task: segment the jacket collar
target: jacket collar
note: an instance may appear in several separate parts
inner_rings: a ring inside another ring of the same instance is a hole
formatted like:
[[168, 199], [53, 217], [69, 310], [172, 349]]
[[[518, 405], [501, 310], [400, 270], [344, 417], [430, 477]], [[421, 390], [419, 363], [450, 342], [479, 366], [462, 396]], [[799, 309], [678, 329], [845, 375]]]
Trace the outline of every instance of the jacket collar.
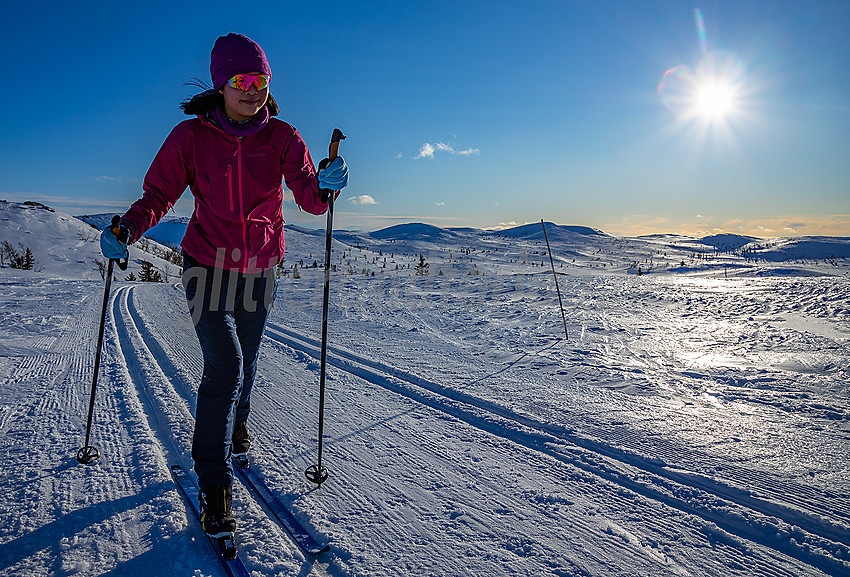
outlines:
[[231, 120], [225, 113], [223, 107], [217, 107], [202, 114], [198, 114], [198, 118], [206, 124], [226, 133], [239, 138], [252, 135], [261, 131], [268, 123], [270, 117], [268, 108], [264, 106], [257, 114], [247, 121], [243, 123], [237, 123]]

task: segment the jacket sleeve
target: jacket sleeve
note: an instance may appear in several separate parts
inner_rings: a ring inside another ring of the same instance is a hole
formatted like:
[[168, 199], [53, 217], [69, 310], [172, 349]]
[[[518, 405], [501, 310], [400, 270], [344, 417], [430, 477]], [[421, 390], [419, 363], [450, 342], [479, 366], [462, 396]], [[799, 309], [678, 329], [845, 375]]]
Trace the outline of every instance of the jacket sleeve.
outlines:
[[149, 229], [157, 224], [180, 197], [192, 180], [191, 164], [185, 160], [191, 157], [191, 135], [184, 122], [172, 130], [155, 157], [145, 177], [143, 185], [143, 196], [133, 204], [120, 220], [130, 231], [130, 243], [135, 242]]
[[293, 193], [296, 202], [303, 210], [316, 215], [324, 214], [327, 210], [328, 204], [320, 200], [317, 174], [316, 169], [308, 149], [303, 139], [296, 129], [292, 127], [292, 133], [285, 148], [281, 162], [281, 168], [286, 185]]

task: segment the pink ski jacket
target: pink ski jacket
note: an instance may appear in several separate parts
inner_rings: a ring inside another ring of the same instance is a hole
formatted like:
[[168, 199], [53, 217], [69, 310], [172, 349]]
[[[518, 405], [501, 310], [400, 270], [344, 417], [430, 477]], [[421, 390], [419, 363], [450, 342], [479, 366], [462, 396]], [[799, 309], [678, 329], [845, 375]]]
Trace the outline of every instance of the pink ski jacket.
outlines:
[[138, 240], [148, 229], [157, 224], [189, 186], [194, 197], [194, 210], [182, 242], [183, 249], [202, 265], [250, 273], [260, 272], [279, 264], [284, 253], [283, 218], [283, 180], [292, 192], [298, 205], [306, 211], [318, 215], [326, 212], [327, 204], [320, 201], [316, 171], [305, 142], [294, 127], [276, 118], [270, 118], [267, 125], [256, 134], [238, 138], [199, 117], [179, 123], [167, 137], [147, 173], [143, 185], [144, 194], [123, 216], [121, 222], [130, 229], [131, 242]]

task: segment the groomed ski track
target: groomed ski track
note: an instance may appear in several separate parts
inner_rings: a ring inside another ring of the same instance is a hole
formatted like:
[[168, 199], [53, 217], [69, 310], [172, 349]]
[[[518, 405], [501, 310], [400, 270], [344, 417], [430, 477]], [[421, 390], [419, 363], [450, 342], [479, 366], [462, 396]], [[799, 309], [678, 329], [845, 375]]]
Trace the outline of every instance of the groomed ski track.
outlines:
[[[173, 363], [163, 356], [163, 352], [156, 339], [140, 320], [134, 301], [135, 286], [123, 286], [116, 292], [112, 301], [112, 319], [120, 351], [128, 379], [137, 392], [158, 448], [168, 466], [172, 463], [180, 464], [186, 472], [191, 470], [191, 444], [195, 398], [187, 380], [178, 378], [180, 393], [167, 375], [175, 373]], [[315, 558], [303, 555], [284, 530], [275, 524], [261, 505], [253, 499], [246, 487], [234, 494], [234, 507], [239, 523], [236, 541], [240, 557], [250, 573], [253, 559], [265, 564], [271, 559], [276, 566], [286, 559], [288, 566], [299, 565], [299, 573], [322, 576], [329, 574], [323, 564]], [[206, 542], [193, 514], [187, 507], [186, 512], [191, 529], [198, 532], [198, 539]], [[209, 551], [209, 559], [214, 566], [219, 562], [214, 552]], [[220, 566], [215, 569], [215, 574], [225, 574]]]
[[[729, 485], [683, 469], [683, 452], [662, 444], [662, 455], [645, 455], [635, 438], [598, 428], [596, 438], [577, 433], [567, 424], [555, 426], [336, 346], [330, 348], [329, 364], [341, 373], [330, 374], [334, 388], [361, 392], [350, 403], [338, 397], [329, 414], [330, 431], [326, 448], [332, 479], [322, 490], [311, 492], [299, 473], [314, 457], [315, 378], [320, 342], [272, 321], [263, 355], [279, 358], [257, 383], [252, 421], [256, 439], [255, 461], [272, 486], [279, 482], [310, 529], [325, 530], [334, 543], [330, 565], [312, 563], [310, 574], [373, 574], [398, 570], [436, 574], [442, 561], [429, 554], [433, 567], [394, 548], [441, 546], [427, 525], [438, 522], [442, 536], [472, 532], [479, 539], [504, 539], [504, 550], [523, 561], [510, 571], [502, 559], [478, 560], [472, 547], [464, 574], [520, 574], [524, 565], [567, 575], [590, 571], [562, 555], [572, 542], [596, 548], [596, 561], [605, 564], [604, 549], [615, 546], [633, 569], [644, 565], [648, 574], [664, 565], [671, 574], [690, 574], [675, 562], [675, 553], [663, 536], [681, 532], [683, 523], [726, 565], [748, 567], [752, 575], [826, 574], [841, 575], [842, 567], [817, 553], [817, 547], [846, 547], [847, 533], [818, 514], [829, 509], [845, 514], [837, 496], [808, 491], [779, 491], [770, 475], [731, 471]], [[122, 287], [113, 304], [121, 348], [137, 389], [145, 401], [160, 443], [179, 443], [170, 450], [187, 464], [194, 401], [193, 384], [200, 367], [195, 343], [186, 343], [188, 318], [181, 324], [146, 321], [144, 310], [157, 307], [144, 299], [134, 287]], [[262, 513], [251, 499], [236, 502], [245, 552], [287, 550], [287, 538], [279, 529], [275, 539], [263, 534]], [[599, 523], [596, 512], [561, 515], [575, 503], [599, 502], [599, 511], [650, 510], [632, 516], [645, 534], [638, 536], [610, 518]], [[531, 500], [547, 522], [538, 519], [511, 519], [513, 511], [527, 511]], [[393, 452], [408, 470], [393, 470], [380, 458]], [[782, 537], [783, 532], [799, 536], [800, 547]], [[368, 537], [369, 547], [357, 551], [357, 540]], [[277, 394], [288, 386], [294, 390], [285, 400]], [[378, 561], [394, 554], [399, 558], [385, 566]], [[749, 492], [732, 485], [736, 480], [749, 485]], [[362, 433], [377, 432], [364, 441], [354, 441]], [[289, 544], [288, 554], [298, 556], [294, 546]], [[410, 476], [409, 471], [432, 474]]]

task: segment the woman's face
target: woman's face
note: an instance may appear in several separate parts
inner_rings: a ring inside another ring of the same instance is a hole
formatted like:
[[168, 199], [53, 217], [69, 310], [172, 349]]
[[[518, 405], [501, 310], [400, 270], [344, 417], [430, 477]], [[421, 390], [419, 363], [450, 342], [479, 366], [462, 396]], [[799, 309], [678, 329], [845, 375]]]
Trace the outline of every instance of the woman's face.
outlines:
[[228, 117], [236, 121], [244, 121], [249, 119], [265, 106], [269, 92], [268, 86], [262, 90], [257, 90], [256, 85], [252, 84], [247, 91], [239, 90], [226, 84], [222, 89], [225, 105], [225, 111]]

